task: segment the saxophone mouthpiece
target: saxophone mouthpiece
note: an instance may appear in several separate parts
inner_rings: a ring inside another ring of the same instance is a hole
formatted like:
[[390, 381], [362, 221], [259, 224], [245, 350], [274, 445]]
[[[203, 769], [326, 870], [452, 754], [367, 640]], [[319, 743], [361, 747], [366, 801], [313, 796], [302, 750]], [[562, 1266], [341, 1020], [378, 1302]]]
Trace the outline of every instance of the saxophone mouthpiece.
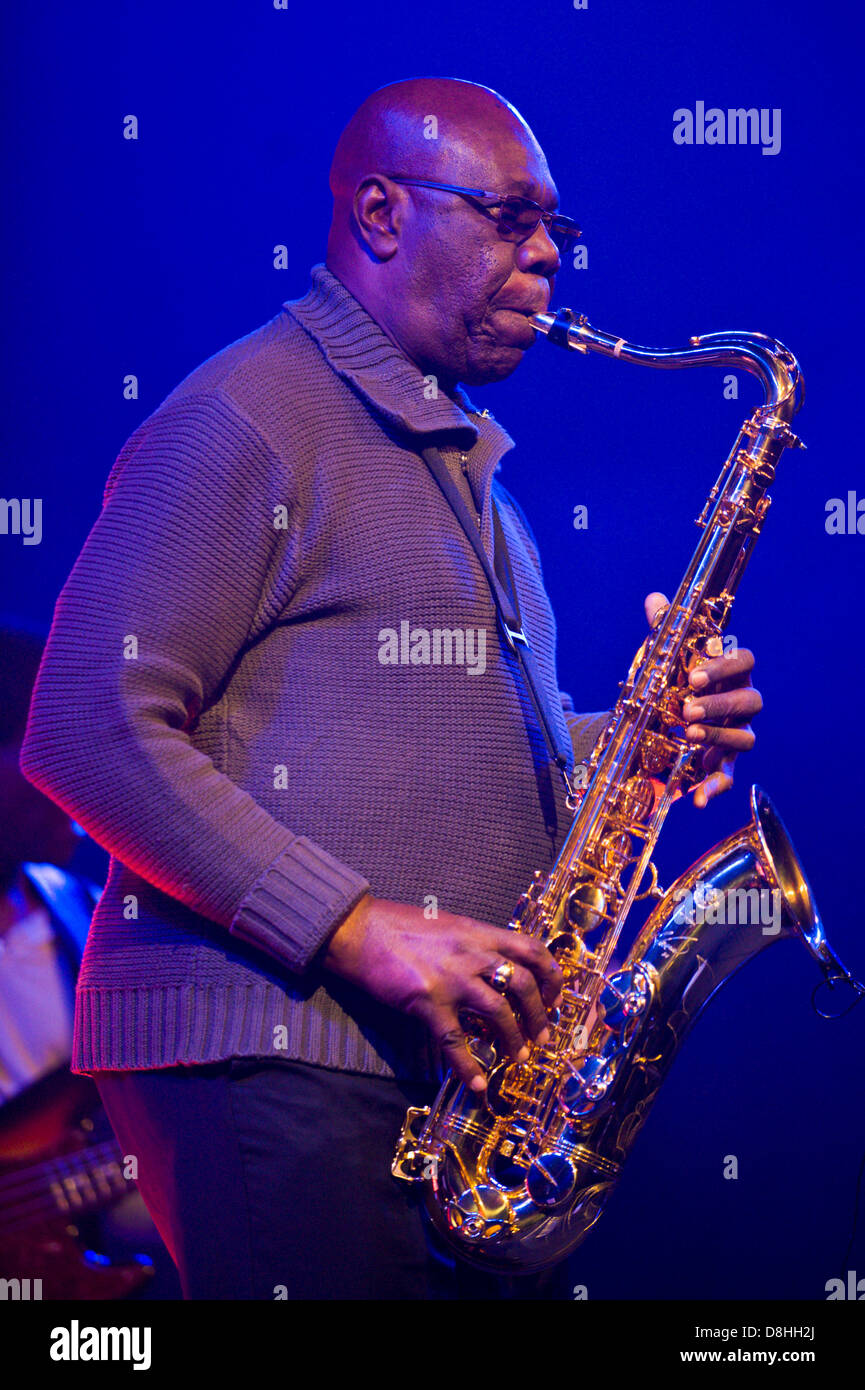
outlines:
[[579, 330], [587, 321], [566, 307], [562, 307], [555, 312], [546, 312], [529, 316], [529, 322], [534, 329], [548, 337], [549, 341], [560, 347], [574, 349], [586, 354], [587, 349], [581, 339]]

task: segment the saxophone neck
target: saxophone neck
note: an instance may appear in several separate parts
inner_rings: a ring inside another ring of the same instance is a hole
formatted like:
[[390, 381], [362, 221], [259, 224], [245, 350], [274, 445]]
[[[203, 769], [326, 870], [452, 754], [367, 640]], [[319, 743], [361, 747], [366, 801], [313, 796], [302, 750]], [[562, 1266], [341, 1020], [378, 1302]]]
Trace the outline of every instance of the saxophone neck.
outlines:
[[787, 425], [804, 402], [804, 379], [797, 359], [781, 342], [762, 334], [731, 331], [692, 337], [688, 349], [663, 349], [640, 346], [593, 327], [583, 315], [578, 315], [568, 308], [530, 316], [530, 324], [554, 345], [586, 354], [593, 352], [615, 359], [665, 370], [685, 369], [696, 366], [720, 366], [742, 371], [759, 378], [764, 392], [763, 414]]

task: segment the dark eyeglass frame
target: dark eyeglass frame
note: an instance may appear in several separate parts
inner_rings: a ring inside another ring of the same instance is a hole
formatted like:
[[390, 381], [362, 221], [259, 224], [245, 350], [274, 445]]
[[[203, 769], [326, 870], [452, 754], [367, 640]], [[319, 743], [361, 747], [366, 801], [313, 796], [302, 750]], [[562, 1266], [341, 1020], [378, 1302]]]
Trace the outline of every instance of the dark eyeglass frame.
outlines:
[[[481, 210], [489, 214], [498, 225], [500, 234], [506, 239], [521, 242], [532, 236], [541, 222], [559, 252], [565, 252], [572, 241], [576, 241], [581, 235], [581, 229], [574, 220], [561, 214], [548, 212], [535, 202], [521, 195], [503, 194], [476, 188], [468, 188], [400, 175], [386, 175], [394, 182], [454, 193], [476, 202]], [[537, 218], [532, 227], [527, 230], [508, 223], [507, 205], [520, 204], [520, 212], [529, 209], [537, 213]], [[497, 207], [501, 209], [497, 218], [492, 210]], [[480, 199], [493, 200], [484, 203]]]

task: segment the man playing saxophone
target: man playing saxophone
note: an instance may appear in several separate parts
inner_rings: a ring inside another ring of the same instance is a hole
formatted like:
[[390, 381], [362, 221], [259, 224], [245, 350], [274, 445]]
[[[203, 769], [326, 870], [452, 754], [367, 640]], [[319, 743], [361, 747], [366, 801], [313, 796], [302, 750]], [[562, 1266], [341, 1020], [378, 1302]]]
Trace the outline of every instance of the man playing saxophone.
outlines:
[[[491, 565], [496, 552], [494, 500], [543, 699], [572, 762], [587, 757], [606, 716], [577, 716], [555, 677], [555, 629], [530, 528], [494, 475], [512, 440], [488, 412], [477, 413], [463, 388], [506, 380], [536, 338], [528, 316], [546, 309], [576, 225], [562, 215], [544, 153], [520, 115], [493, 91], [462, 81], [416, 78], [373, 92], [342, 131], [330, 173], [334, 207], [326, 257], [305, 295], [192, 372], [131, 436], [110, 473], [104, 505], [61, 596], [35, 696], [22, 762], [25, 773], [112, 853], [111, 874], [92, 927], [77, 989], [74, 1070], [94, 1076], [124, 1151], [138, 1155], [139, 1189], [179, 1269], [186, 1298], [461, 1298], [506, 1294], [507, 1283], [454, 1264], [424, 1230], [415, 1197], [389, 1177], [392, 1148], [408, 1102], [430, 1100], [442, 1063], [477, 1091], [486, 1083], [460, 1021], [465, 1010], [482, 1017], [515, 1059], [544, 1037], [562, 986], [561, 970], [541, 942], [504, 929], [532, 872], [549, 870], [573, 816], [514, 652], [501, 637], [486, 568], [421, 454], [433, 443]], [[746, 649], [693, 670], [686, 736], [704, 754], [698, 806], [731, 786], [735, 756], [754, 744], [749, 722], [761, 706]], [[474, 678], [459, 651], [485, 632], [486, 669]], [[667, 600], [655, 592], [645, 602], [650, 623]], [[392, 631], [394, 660], [380, 659]]]

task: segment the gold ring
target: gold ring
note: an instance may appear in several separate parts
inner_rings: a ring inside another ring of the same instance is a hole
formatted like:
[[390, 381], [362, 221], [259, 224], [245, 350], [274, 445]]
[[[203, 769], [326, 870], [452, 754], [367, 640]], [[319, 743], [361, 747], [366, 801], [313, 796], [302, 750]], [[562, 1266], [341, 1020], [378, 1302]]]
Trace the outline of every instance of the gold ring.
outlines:
[[502, 961], [487, 978], [490, 985], [499, 992], [504, 993], [508, 990], [515, 970], [515, 965], [513, 961]]

